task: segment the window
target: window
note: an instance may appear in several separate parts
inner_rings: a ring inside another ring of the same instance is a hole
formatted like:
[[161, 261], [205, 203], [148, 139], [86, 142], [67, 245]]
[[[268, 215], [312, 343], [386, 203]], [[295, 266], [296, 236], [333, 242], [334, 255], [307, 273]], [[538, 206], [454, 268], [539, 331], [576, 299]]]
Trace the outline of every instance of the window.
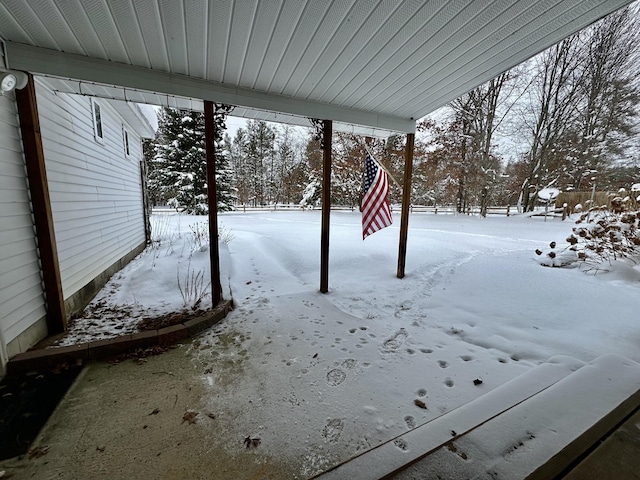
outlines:
[[103, 134], [103, 128], [101, 110], [101, 105], [93, 99], [91, 100], [92, 107], [92, 112], [94, 133], [94, 137], [97, 142], [103, 143], [104, 139]]
[[126, 129], [123, 124], [123, 140], [124, 152], [127, 157], [130, 155], [129, 135], [127, 129]]

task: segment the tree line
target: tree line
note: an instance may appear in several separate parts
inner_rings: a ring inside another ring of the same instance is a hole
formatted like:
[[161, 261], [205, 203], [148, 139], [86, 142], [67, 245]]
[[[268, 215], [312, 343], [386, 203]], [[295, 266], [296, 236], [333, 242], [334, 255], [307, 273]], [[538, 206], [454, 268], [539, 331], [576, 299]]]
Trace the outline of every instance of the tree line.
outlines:
[[[563, 191], [589, 191], [596, 182], [598, 190], [611, 191], [640, 182], [640, 138], [638, 130], [640, 95], [640, 28], [636, 4], [617, 12], [464, 95], [418, 123], [415, 145], [412, 203], [426, 205], [454, 205], [460, 213], [477, 206], [484, 215], [490, 205], [517, 205], [522, 212], [534, 209], [540, 189], [553, 186]], [[233, 138], [226, 134], [216, 142], [218, 205], [222, 211], [242, 205], [300, 204], [310, 206], [319, 203], [322, 171], [322, 151], [313, 130], [249, 120], [244, 128], [239, 128]], [[144, 147], [148, 165], [150, 197], [157, 203], [165, 203], [195, 213], [205, 213], [204, 119], [199, 112], [181, 112], [165, 108], [160, 112], [158, 135]], [[390, 174], [390, 203], [400, 203], [405, 155], [405, 135], [393, 135], [385, 139], [373, 139], [337, 132], [332, 139], [332, 204], [358, 207], [367, 147]]]

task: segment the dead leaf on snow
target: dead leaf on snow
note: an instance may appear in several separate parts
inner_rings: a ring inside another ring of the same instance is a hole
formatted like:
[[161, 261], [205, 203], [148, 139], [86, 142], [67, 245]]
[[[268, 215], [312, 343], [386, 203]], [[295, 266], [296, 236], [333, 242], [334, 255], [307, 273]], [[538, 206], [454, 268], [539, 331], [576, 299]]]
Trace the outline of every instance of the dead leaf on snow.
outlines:
[[48, 452], [50, 447], [48, 446], [44, 446], [46, 447], [37, 447], [32, 449], [29, 453], [29, 459], [39, 458], [45, 455], [47, 455]]
[[414, 402], [414, 404], [420, 408], [425, 409], [427, 409], [427, 406], [425, 402], [420, 399], [415, 399]]
[[256, 447], [260, 445], [261, 441], [262, 440], [258, 437], [251, 438], [250, 436], [247, 436], [244, 440], [243, 442], [246, 448]]
[[196, 418], [198, 414], [198, 412], [191, 411], [187, 411], [183, 416], [183, 420], [182, 423], [187, 422], [190, 424], [195, 424], [196, 422]]

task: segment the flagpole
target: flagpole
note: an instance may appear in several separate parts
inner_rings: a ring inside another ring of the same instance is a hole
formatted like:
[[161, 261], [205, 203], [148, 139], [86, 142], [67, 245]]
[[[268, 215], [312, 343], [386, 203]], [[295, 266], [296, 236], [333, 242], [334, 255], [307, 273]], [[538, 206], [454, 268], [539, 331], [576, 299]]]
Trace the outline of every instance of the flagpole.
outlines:
[[382, 163], [377, 161], [376, 157], [372, 154], [368, 147], [365, 144], [365, 148], [370, 157], [375, 160], [377, 164], [386, 172], [389, 177], [398, 187], [398, 188], [402, 189], [402, 187], [399, 183], [391, 174], [388, 170]]

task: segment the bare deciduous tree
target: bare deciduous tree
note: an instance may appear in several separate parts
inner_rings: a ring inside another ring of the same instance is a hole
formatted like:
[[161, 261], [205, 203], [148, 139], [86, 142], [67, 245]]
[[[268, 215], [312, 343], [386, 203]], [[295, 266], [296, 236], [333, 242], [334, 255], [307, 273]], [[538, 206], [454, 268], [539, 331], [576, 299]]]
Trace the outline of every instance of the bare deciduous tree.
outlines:
[[526, 211], [533, 210], [537, 193], [546, 183], [552, 183], [547, 174], [550, 164], [561, 155], [557, 147], [560, 140], [576, 115], [577, 107], [575, 99], [578, 93], [578, 75], [579, 55], [578, 38], [574, 35], [544, 52], [533, 60], [533, 64], [536, 71], [527, 106], [533, 122], [527, 123], [530, 137], [530, 148], [526, 155], [527, 175], [521, 186], [517, 209]]
[[582, 181], [589, 172], [602, 172], [604, 168], [623, 153], [626, 141], [635, 133], [636, 110], [639, 100], [637, 74], [637, 63], [639, 59], [640, 37], [640, 24], [636, 13], [628, 7], [607, 17], [579, 35], [582, 51], [580, 80], [578, 84], [580, 98], [575, 130], [575, 152], [568, 156], [567, 171], [573, 188], [579, 190], [582, 186]]

